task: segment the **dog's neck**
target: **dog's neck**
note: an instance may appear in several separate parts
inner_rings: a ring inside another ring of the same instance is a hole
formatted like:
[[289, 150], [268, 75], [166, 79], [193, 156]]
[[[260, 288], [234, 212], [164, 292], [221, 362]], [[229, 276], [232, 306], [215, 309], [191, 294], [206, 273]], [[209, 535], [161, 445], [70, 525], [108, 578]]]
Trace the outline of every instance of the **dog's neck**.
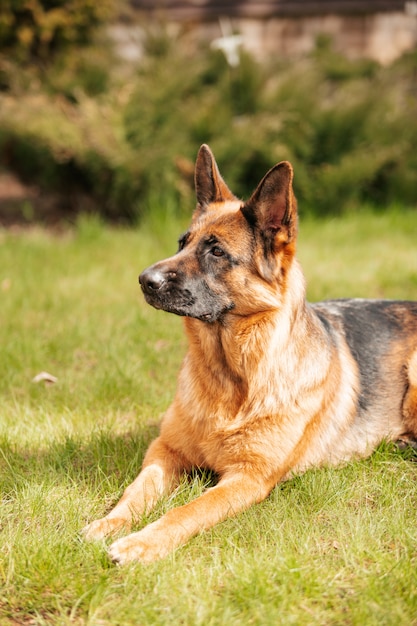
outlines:
[[288, 281], [288, 286], [297, 285], [297, 289], [289, 287], [283, 297], [281, 289], [277, 289], [276, 301], [262, 311], [245, 316], [237, 315], [232, 311], [227, 313], [222, 320], [214, 323], [203, 322], [192, 318], [184, 318], [185, 327], [189, 342], [189, 351], [187, 356], [196, 368], [205, 367], [208, 376], [213, 376], [220, 381], [230, 381], [230, 383], [245, 382], [249, 385], [256, 365], [263, 361], [260, 357], [265, 350], [265, 338], [269, 333], [275, 349], [284, 352], [293, 332], [304, 332], [308, 322], [309, 313], [306, 305], [304, 280], [294, 280], [294, 273], [303, 274], [299, 264], [295, 259], [290, 269], [292, 277]]

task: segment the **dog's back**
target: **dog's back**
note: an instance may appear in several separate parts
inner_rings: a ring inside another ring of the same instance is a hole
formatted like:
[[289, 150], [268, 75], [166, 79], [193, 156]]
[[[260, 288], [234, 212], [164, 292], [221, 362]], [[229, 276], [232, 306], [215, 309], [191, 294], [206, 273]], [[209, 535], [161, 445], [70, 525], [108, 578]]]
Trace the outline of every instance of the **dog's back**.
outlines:
[[383, 440], [395, 440], [401, 437], [417, 439], [417, 404], [412, 408], [411, 397], [417, 385], [417, 376], [413, 372], [413, 364], [417, 364], [416, 340], [417, 336], [417, 303], [410, 301], [371, 300], [361, 299], [340, 299], [311, 304], [311, 309], [320, 319], [330, 335], [340, 344], [346, 342], [356, 367], [358, 379], [355, 416], [347, 431], [344, 439], [335, 443], [333, 452], [336, 459], [343, 457], [348, 458], [354, 454], [365, 455], [369, 453]]

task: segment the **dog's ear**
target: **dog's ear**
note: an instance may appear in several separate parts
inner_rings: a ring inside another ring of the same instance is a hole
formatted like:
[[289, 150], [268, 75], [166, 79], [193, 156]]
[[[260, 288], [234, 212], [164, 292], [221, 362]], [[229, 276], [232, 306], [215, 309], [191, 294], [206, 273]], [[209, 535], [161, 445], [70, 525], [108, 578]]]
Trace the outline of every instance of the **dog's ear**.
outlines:
[[220, 202], [228, 200], [235, 200], [236, 198], [223, 180], [220, 174], [213, 154], [207, 145], [203, 143], [198, 153], [195, 169], [195, 185], [197, 201], [199, 208], [204, 208], [212, 202]]
[[283, 244], [291, 242], [295, 238], [297, 227], [297, 207], [292, 187], [293, 173], [292, 165], [288, 161], [283, 161], [274, 166], [263, 178], [249, 200], [244, 205], [241, 210], [249, 223], [261, 231], [265, 239], [274, 244]]

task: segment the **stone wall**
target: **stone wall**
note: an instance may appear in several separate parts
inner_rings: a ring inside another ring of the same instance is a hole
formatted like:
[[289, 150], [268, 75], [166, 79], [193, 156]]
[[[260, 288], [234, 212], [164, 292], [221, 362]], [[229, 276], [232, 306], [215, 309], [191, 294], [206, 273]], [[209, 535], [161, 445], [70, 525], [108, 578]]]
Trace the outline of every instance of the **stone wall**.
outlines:
[[[196, 45], [201, 39], [222, 46], [228, 37], [239, 35], [232, 43], [236, 48], [242, 46], [260, 60], [278, 55], [285, 58], [293, 58], [310, 52], [314, 47], [318, 36], [324, 34], [332, 39], [334, 49], [352, 58], [367, 57], [387, 65], [405, 52], [417, 48], [417, 0], [385, 3], [385, 10], [380, 10], [384, 3], [361, 2], [362, 10], [353, 10], [354, 3], [350, 0], [350, 10], [341, 10], [349, 3], [327, 2], [329, 13], [325, 11], [326, 3], [315, 3], [310, 6], [321, 7], [321, 11], [303, 13], [301, 8], [309, 5], [298, 0], [293, 4], [283, 2], [282, 6], [287, 8], [279, 14], [270, 12], [259, 13], [261, 6], [274, 3], [239, 2], [225, 3], [230, 8], [214, 15], [213, 10], [207, 11], [207, 6], [213, 8], [213, 3], [200, 1], [176, 2], [165, 2], [165, 9], [157, 8], [158, 3], [141, 0], [133, 0], [134, 23], [122, 22], [110, 30], [121, 56], [133, 60], [140, 57], [144, 31], [155, 20], [163, 20], [174, 34], [181, 31], [191, 44]], [[297, 7], [297, 11], [290, 12], [288, 7]], [[258, 15], [253, 11], [256, 6]], [[185, 7], [187, 12], [180, 12]]]

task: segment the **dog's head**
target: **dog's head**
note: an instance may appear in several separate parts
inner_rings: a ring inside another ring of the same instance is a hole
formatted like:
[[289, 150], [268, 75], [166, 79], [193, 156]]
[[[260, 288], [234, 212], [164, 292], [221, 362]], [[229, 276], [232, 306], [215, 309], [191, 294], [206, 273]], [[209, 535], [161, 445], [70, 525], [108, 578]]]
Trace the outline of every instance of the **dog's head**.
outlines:
[[197, 204], [189, 230], [180, 238], [178, 253], [153, 265], [142, 272], [138, 278], [147, 302], [156, 308], [208, 322], [220, 321], [229, 313], [243, 316], [275, 308], [279, 305], [285, 285], [285, 277], [294, 255], [297, 226], [297, 209], [292, 187], [293, 170], [291, 164], [285, 161], [276, 165], [265, 175], [248, 201], [243, 203], [233, 195], [221, 177], [214, 157], [208, 146], [204, 145], [199, 150], [195, 170], [195, 183], [197, 199]]

